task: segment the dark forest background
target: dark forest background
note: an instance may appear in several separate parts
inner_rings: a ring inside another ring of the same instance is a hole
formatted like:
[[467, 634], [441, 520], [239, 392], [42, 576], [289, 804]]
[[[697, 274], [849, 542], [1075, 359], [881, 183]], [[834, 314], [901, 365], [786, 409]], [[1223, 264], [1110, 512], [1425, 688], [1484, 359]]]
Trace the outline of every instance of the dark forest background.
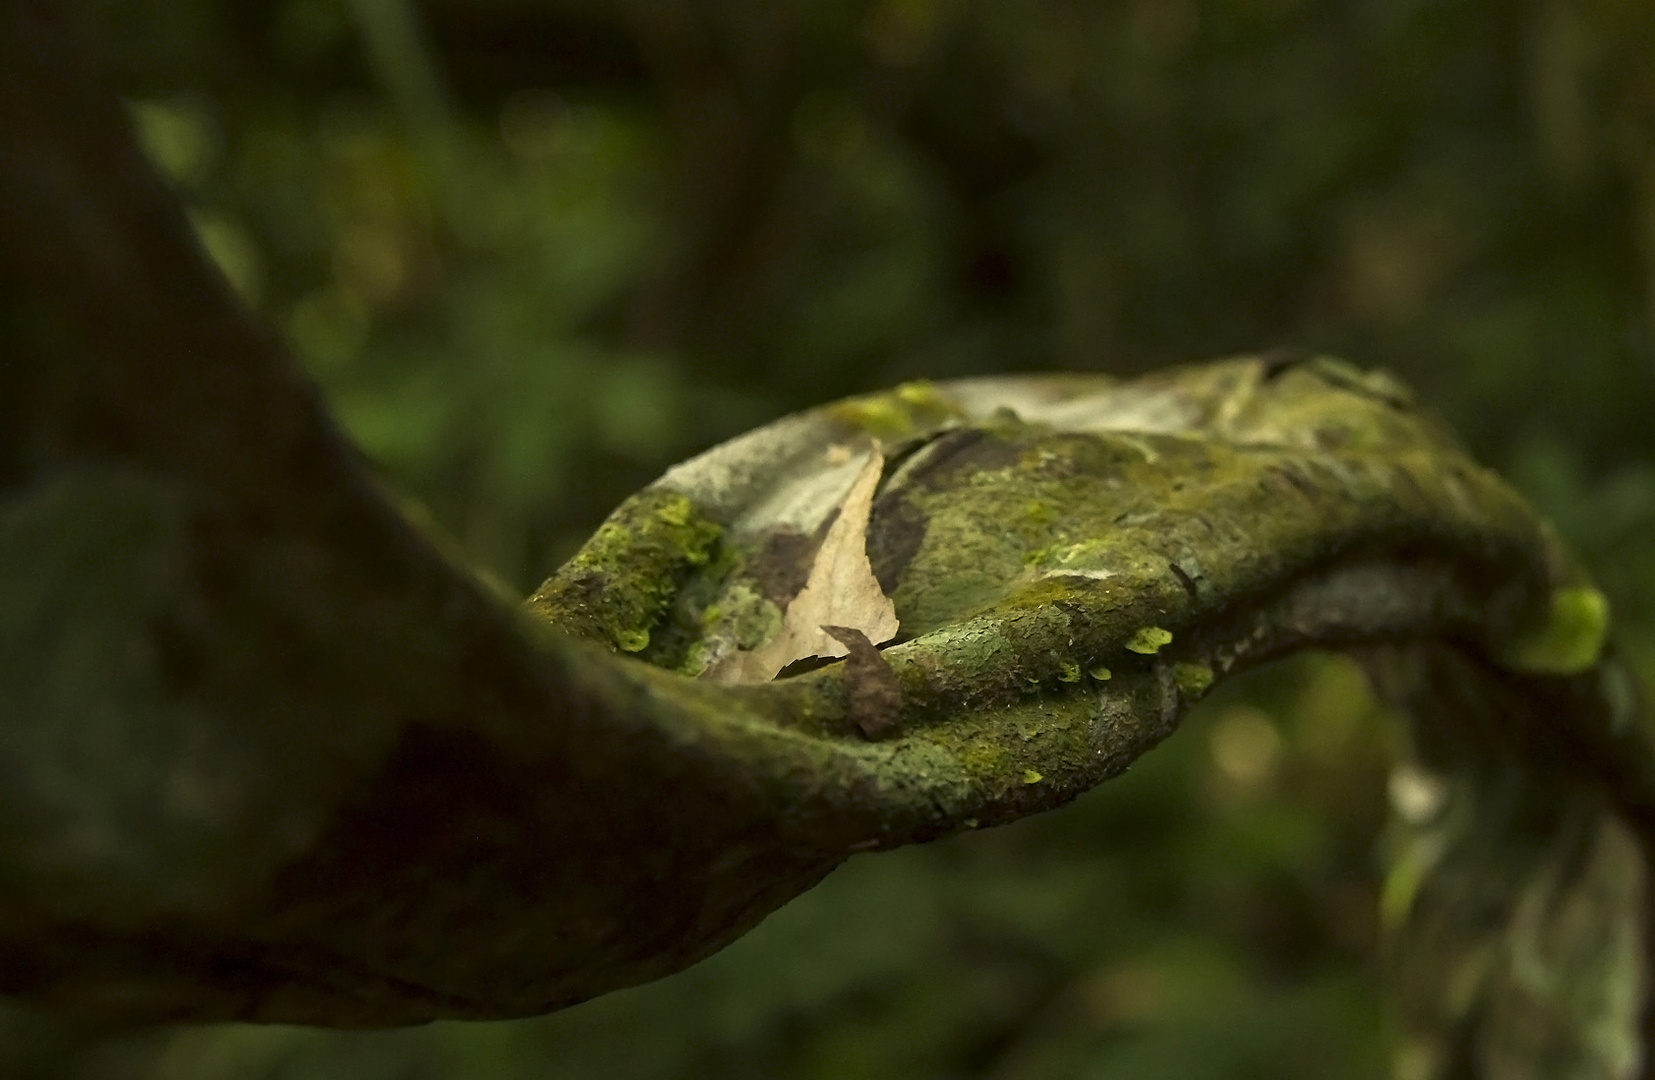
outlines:
[[[1107, 5], [1024, 0], [82, 0], [86, 35], [208, 248], [252, 309], [286, 338], [367, 454], [483, 565], [524, 593], [566, 558], [611, 507], [670, 463], [791, 410], [905, 380], [1048, 369], [1124, 372], [1263, 348], [1303, 347], [1393, 369], [1557, 522], [1607, 588], [1623, 641], [1647, 677], [1655, 671], [1655, 7], [1644, 0], [1141, 0]], [[537, 1020], [351, 1034], [243, 1026], [121, 1033], [19, 1011], [0, 1014], [0, 1072], [45, 1080], [526, 1080], [542, 1078], [1082, 1079], [1375, 1078], [1390, 1074], [1377, 921], [1388, 761], [1400, 735], [1347, 661], [1311, 656], [1226, 687], [1131, 773], [1064, 811], [1012, 827], [853, 862], [727, 951], [678, 977]]]

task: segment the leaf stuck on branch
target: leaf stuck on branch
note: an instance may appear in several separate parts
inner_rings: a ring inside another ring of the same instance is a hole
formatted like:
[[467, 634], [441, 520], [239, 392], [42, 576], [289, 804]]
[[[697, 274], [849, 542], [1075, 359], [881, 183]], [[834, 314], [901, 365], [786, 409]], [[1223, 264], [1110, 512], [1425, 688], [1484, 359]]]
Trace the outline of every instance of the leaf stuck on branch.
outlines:
[[882, 449], [876, 444], [840, 504], [837, 515], [817, 551], [805, 585], [787, 606], [780, 635], [758, 649], [729, 655], [708, 673], [713, 682], [728, 684], [771, 681], [786, 665], [806, 657], [846, 657], [849, 647], [823, 629], [830, 626], [859, 630], [871, 644], [884, 643], [896, 635], [898, 622], [892, 601], [885, 595], [873, 571], [867, 552], [866, 536], [872, 505], [884, 463]]

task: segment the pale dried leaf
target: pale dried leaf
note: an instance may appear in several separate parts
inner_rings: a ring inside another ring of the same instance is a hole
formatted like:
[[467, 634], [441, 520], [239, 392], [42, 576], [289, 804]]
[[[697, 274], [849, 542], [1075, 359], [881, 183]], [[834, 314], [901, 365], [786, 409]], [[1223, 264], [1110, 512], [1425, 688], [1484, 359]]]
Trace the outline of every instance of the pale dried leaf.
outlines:
[[847, 655], [847, 647], [823, 630], [824, 624], [860, 630], [873, 644], [889, 641], [897, 632], [898, 622], [892, 601], [885, 596], [872, 569], [866, 549], [866, 533], [875, 492], [883, 469], [883, 455], [877, 443], [839, 506], [839, 512], [816, 553], [805, 586], [786, 607], [781, 634], [761, 648], [728, 656], [709, 673], [711, 680], [722, 683], [767, 682], [791, 662], [812, 656], [839, 657]]

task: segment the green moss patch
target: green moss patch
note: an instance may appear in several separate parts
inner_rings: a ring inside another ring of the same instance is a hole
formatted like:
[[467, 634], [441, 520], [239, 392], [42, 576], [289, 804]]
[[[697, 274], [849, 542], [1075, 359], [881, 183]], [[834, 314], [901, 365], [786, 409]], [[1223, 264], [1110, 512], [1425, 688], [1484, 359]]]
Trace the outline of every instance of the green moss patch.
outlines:
[[1153, 655], [1174, 638], [1171, 632], [1159, 627], [1152, 626], [1138, 629], [1125, 643], [1125, 647], [1130, 651], [1146, 655]]
[[724, 530], [682, 495], [652, 487], [619, 506], [587, 544], [528, 600], [528, 608], [563, 632], [627, 652], [639, 652], [650, 646], [650, 632], [686, 581], [697, 569], [709, 566], [718, 548]]

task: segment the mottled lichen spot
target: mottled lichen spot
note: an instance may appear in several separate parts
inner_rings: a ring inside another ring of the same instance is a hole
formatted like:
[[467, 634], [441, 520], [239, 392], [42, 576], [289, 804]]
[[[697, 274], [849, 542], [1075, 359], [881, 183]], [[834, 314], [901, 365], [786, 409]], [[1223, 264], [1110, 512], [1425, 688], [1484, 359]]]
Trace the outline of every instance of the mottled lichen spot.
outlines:
[[1198, 696], [1210, 688], [1214, 680], [1213, 668], [1205, 664], [1186, 662], [1178, 662], [1173, 665], [1174, 680], [1184, 694], [1190, 696]]
[[986, 777], [1000, 772], [1007, 766], [1009, 754], [1003, 747], [986, 742], [973, 742], [959, 748], [955, 754], [961, 766], [970, 777]]
[[1065, 660], [1060, 663], [1058, 677], [1060, 681], [1067, 683], [1079, 682], [1081, 675], [1080, 666], [1072, 661]]
[[640, 652], [649, 646], [650, 635], [647, 629], [643, 630], [622, 630], [616, 633], [616, 644], [621, 651], [631, 653]]
[[1168, 631], [1160, 627], [1151, 626], [1138, 629], [1125, 643], [1125, 649], [1144, 655], [1153, 655], [1173, 639], [1173, 635]]
[[773, 639], [780, 633], [782, 626], [782, 611], [777, 605], [742, 582], [738, 581], [731, 585], [723, 595], [721, 605], [727, 616], [721, 628], [728, 633], [737, 647], [748, 650], [756, 649]]

